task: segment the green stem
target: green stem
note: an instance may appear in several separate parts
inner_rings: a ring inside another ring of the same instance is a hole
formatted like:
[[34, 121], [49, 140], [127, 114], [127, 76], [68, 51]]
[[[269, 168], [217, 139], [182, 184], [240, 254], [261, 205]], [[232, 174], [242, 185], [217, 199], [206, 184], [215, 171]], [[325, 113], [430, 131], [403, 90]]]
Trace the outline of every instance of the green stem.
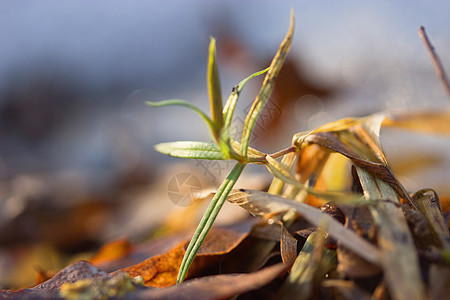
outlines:
[[192, 263], [197, 252], [214, 222], [224, 202], [240, 175], [246, 164], [237, 163], [226, 179], [221, 185], [211, 201], [198, 226], [189, 244], [181, 264], [177, 279], [177, 283], [183, 282], [188, 270]]

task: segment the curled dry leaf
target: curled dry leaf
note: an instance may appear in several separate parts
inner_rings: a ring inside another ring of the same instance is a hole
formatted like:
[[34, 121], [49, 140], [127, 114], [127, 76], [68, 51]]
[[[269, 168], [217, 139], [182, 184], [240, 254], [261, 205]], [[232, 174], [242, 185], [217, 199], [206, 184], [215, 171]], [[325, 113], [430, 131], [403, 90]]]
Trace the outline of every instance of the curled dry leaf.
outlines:
[[296, 258], [297, 254], [297, 239], [294, 238], [288, 231], [284, 226], [281, 226], [281, 238], [280, 243], [281, 255], [283, 263], [287, 265], [292, 265], [294, 262]]
[[379, 252], [377, 248], [357, 235], [353, 232], [346, 228], [332, 217], [316, 208], [310, 206], [306, 204], [297, 202], [290, 199], [286, 199], [278, 196], [259, 191], [242, 189], [238, 191], [236, 189], [228, 196], [227, 200], [232, 203], [239, 205], [253, 214], [262, 215], [276, 211], [280, 212], [294, 209], [304, 217], [307, 221], [318, 227], [323, 221], [328, 223], [327, 229], [330, 236], [339, 241], [341, 241], [342, 245], [350, 249], [368, 261], [378, 265], [380, 261]]

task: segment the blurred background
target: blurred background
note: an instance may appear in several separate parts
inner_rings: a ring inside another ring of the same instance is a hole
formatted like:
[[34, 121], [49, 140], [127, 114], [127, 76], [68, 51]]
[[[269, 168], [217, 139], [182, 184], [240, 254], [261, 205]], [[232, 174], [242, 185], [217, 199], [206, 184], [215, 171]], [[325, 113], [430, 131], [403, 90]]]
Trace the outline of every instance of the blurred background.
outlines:
[[[353, 1], [169, 1], [42, 1], [0, 1], [0, 273], [35, 270], [56, 268], [65, 258], [60, 253], [70, 254], [95, 248], [108, 240], [123, 236], [140, 237], [159, 221], [166, 211], [175, 207], [167, 198], [167, 185], [170, 179], [187, 168], [202, 179], [204, 189], [217, 187], [231, 165], [206, 165], [201, 162], [186, 162], [159, 154], [152, 147], [156, 143], [180, 140], [210, 140], [207, 128], [195, 114], [182, 108], [150, 108], [145, 105], [146, 100], [185, 99], [208, 111], [206, 65], [209, 36], [216, 37], [223, 94], [225, 99], [234, 85], [250, 74], [268, 66], [288, 28], [290, 7], [295, 8], [296, 26], [292, 48], [267, 109], [259, 122], [252, 143], [258, 149], [273, 152], [289, 145], [293, 134], [344, 117], [365, 115], [381, 111], [398, 112], [448, 109], [450, 104], [418, 35], [419, 26], [424, 25], [446, 68], [450, 72], [450, 1], [379, 1], [368, 3]], [[408, 190], [430, 187], [445, 195], [450, 195], [450, 145], [448, 137], [432, 136], [390, 130], [382, 137], [387, 154]], [[247, 85], [237, 109], [235, 122], [237, 133], [262, 79], [256, 79]], [[30, 281], [15, 282], [0, 274], [0, 288], [24, 286]]]

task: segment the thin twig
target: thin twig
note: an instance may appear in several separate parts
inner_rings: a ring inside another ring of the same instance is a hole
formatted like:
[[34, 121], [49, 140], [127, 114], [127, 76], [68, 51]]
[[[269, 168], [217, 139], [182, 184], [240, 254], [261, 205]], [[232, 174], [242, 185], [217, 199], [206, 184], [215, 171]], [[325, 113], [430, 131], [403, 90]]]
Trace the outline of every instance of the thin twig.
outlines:
[[296, 151], [298, 149], [294, 146], [290, 146], [292, 147], [286, 148], [284, 149], [272, 154], [265, 154], [265, 156], [264, 157], [250, 158], [249, 158], [248, 162], [255, 163], [261, 163], [266, 164], [267, 162], [266, 156], [270, 156], [275, 159], [285, 155]]
[[437, 74], [441, 81], [450, 99], [450, 84], [446, 73], [438, 56], [427, 35], [424, 27], [422, 25], [419, 29], [419, 35], [422, 39], [431, 57], [431, 59], [436, 69]]
[[295, 146], [291, 146], [291, 147], [284, 149], [272, 154], [270, 154], [271, 157], [276, 158], [283, 156], [289, 153], [294, 152], [296, 151], [296, 147]]

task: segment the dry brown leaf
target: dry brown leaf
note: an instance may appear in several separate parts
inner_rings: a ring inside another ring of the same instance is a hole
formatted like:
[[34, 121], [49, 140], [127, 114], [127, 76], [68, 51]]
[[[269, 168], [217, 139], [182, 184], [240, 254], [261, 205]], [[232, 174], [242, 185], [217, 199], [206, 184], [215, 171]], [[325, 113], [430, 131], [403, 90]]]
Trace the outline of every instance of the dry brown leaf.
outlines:
[[184, 246], [185, 242], [182, 242], [166, 253], [154, 256], [136, 265], [121, 269], [120, 271], [127, 273], [131, 277], [141, 276], [144, 278], [144, 282], [146, 286], [165, 287], [175, 284], [179, 268], [185, 253]]
[[32, 288], [23, 289], [18, 291], [0, 291], [0, 299], [21, 299], [25, 298], [40, 299], [53, 299], [58, 298], [58, 293], [61, 286], [66, 283], [74, 283], [79, 280], [91, 278], [110, 278], [111, 275], [97, 268], [88, 262], [84, 261], [79, 261], [69, 266], [57, 273], [50, 279]]
[[188, 238], [187, 234], [182, 233], [182, 234], [171, 235], [158, 238], [151, 239], [150, 241], [139, 244], [134, 244], [130, 246], [130, 250], [128, 254], [122, 257], [115, 259], [106, 260], [102, 262], [97, 262], [96, 266], [108, 272], [112, 272], [123, 268], [137, 264], [151, 257], [167, 252], [176, 245], [184, 241]]
[[284, 226], [281, 226], [281, 239], [280, 243], [281, 255], [283, 263], [287, 265], [292, 265], [294, 262], [297, 256], [297, 239], [294, 238], [287, 230]]
[[408, 194], [392, 172], [389, 166], [382, 150], [379, 138], [379, 134], [382, 122], [386, 117], [379, 114], [359, 119], [356, 119], [349, 123], [346, 119], [333, 123], [339, 124], [339, 122], [343, 122], [341, 128], [337, 125], [331, 127], [330, 131], [317, 130], [313, 133], [306, 136], [299, 141], [306, 143], [318, 144], [341, 154], [349, 158], [357, 165], [365, 169], [373, 175], [378, 178], [389, 184], [401, 198], [412, 201]]
[[277, 264], [253, 273], [245, 274], [234, 274], [218, 275], [198, 278], [186, 281], [181, 284], [162, 289], [152, 289], [139, 291], [130, 295], [127, 299], [172, 299], [176, 300], [189, 299], [226, 299], [261, 287], [269, 283], [279, 276], [286, 272], [289, 266], [282, 264]]
[[[197, 255], [201, 256], [212, 255], [220, 255], [227, 254], [239, 245], [249, 234], [255, 222], [256, 221], [251, 219], [243, 222], [227, 226], [213, 228], [208, 234], [197, 254]], [[187, 248], [187, 243], [184, 247]]]
[[[145, 286], [163, 287], [172, 285], [176, 283], [179, 268], [183, 258], [188, 241], [185, 240], [180, 243], [165, 253], [154, 256], [138, 264], [124, 268], [120, 270], [132, 277], [140, 275], [144, 278]], [[198, 258], [224, 255], [230, 252], [240, 244], [249, 234], [254, 224], [254, 219], [228, 226], [212, 228], [199, 250], [196, 258], [189, 274], [194, 274], [209, 266], [207, 265], [212, 262], [207, 260], [202, 261]]]

